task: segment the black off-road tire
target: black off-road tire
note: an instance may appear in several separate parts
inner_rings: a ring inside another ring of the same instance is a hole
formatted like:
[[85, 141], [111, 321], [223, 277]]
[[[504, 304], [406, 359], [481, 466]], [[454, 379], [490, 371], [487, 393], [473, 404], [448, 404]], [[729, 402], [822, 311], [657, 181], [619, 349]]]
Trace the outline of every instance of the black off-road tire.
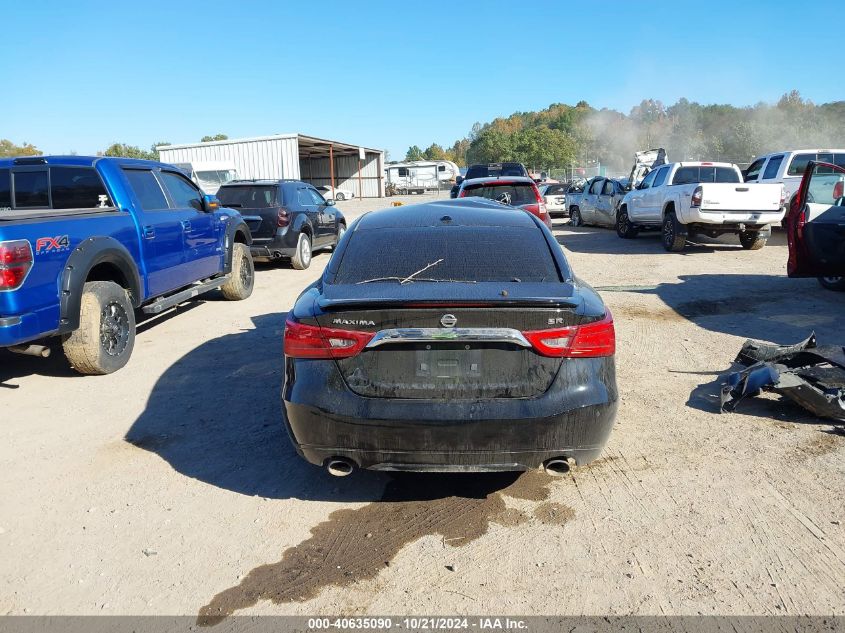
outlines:
[[309, 267], [313, 256], [312, 249], [312, 244], [310, 238], [305, 232], [301, 232], [297, 244], [296, 251], [291, 260], [292, 268], [299, 270], [303, 270]]
[[113, 373], [126, 365], [133, 351], [135, 336], [135, 313], [127, 291], [116, 283], [107, 281], [92, 281], [84, 284], [81, 305], [79, 327], [63, 340], [64, 353], [70, 364], [77, 372], [87, 375], [103, 375]]
[[574, 227], [578, 227], [583, 226], [583, 220], [579, 208], [576, 206], [570, 210], [570, 225]]
[[826, 289], [836, 291], [845, 292], [845, 277], [827, 276], [829, 277], [819, 277], [818, 280], [821, 286]]
[[254, 286], [255, 272], [254, 265], [249, 246], [242, 243], [233, 243], [232, 266], [229, 280], [220, 287], [221, 291], [225, 299], [235, 301], [247, 299], [252, 293]]
[[665, 250], [671, 252], [682, 252], [686, 243], [687, 232], [683, 226], [678, 220], [674, 211], [670, 211], [665, 214], [663, 222], [661, 236], [663, 245]]
[[636, 238], [640, 230], [634, 226], [630, 221], [626, 208], [623, 208], [617, 211], [616, 226], [617, 235], [621, 238], [626, 239], [631, 239]]
[[765, 231], [744, 231], [739, 233], [739, 241], [743, 248], [747, 250], [761, 250], [766, 244], [771, 233], [769, 229]]

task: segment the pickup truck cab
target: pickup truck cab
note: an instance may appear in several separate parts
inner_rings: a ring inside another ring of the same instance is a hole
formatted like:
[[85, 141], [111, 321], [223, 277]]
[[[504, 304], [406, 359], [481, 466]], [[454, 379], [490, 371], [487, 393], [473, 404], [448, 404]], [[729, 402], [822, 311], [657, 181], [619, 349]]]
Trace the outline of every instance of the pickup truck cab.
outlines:
[[845, 168], [845, 149], [801, 149], [795, 150], [770, 153], [756, 158], [743, 173], [745, 183], [783, 184], [785, 191], [785, 197], [787, 208], [791, 205], [801, 185], [803, 175], [810, 161], [832, 164]]
[[44, 339], [61, 337], [64, 352], [73, 367], [82, 374], [107, 374], [125, 366], [132, 352], [135, 334], [135, 309], [153, 315], [209, 290], [220, 288], [226, 299], [243, 300], [251, 294], [254, 277], [249, 230], [238, 212], [220, 208], [215, 198], [206, 195], [176, 167], [152, 161], [104, 157], [50, 156], [0, 160], [0, 346], [13, 352], [45, 356], [51, 352]]
[[620, 201], [616, 215], [616, 229], [619, 237], [629, 239], [635, 237], [643, 229], [661, 229], [663, 246], [668, 251], [682, 251], [689, 236], [699, 235], [714, 237], [728, 233], [737, 234], [744, 249], [757, 250], [765, 245], [771, 233], [771, 225], [780, 222], [784, 215], [784, 188], [778, 184], [744, 184], [740, 169], [734, 164], [707, 162], [677, 162], [663, 165], [649, 172], [642, 181]]

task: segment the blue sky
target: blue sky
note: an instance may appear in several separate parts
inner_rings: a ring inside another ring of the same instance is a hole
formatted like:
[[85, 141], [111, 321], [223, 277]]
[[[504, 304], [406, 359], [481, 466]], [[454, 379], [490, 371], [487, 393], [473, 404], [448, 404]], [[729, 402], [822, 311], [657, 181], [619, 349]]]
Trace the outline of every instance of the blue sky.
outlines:
[[668, 104], [683, 96], [700, 102], [744, 105], [773, 100], [792, 88], [818, 103], [845, 98], [837, 63], [828, 61], [844, 6], [840, 0], [800, 3], [780, 1], [581, 2], [458, 1], [453, 3], [381, 1], [278, 2], [246, 1], [44, 2], [32, 1], [4, 5], [2, 73], [7, 87], [0, 108], [0, 138], [33, 143], [47, 153], [94, 153], [117, 141], [148, 147], [155, 141], [196, 142], [205, 134], [225, 133], [234, 138], [295, 131], [389, 150], [392, 159], [401, 158], [409, 145], [438, 142], [445, 146], [468, 133], [474, 122], [578, 100], [627, 112], [644, 98], [657, 98]]

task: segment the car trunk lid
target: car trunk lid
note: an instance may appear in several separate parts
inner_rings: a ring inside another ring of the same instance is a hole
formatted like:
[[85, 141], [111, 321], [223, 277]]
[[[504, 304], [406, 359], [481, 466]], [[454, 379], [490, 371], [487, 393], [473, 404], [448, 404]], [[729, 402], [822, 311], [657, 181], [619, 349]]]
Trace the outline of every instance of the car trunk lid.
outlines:
[[[519, 284], [507, 284], [514, 295], [500, 287], [497, 299], [489, 299], [489, 290], [474, 288], [463, 293], [454, 287], [471, 284], [450, 284], [452, 292], [445, 292], [442, 284], [419, 284], [413, 289], [397, 284], [378, 284], [365, 300], [346, 297], [341, 285], [335, 293], [329, 291], [317, 304], [323, 309], [316, 319], [322, 328], [362, 331], [375, 333], [367, 346], [355, 356], [335, 360], [349, 388], [361, 396], [415, 399], [526, 398], [540, 395], [549, 389], [563, 359], [541, 355], [523, 333], [579, 325], [579, 301], [571, 296], [544, 297], [535, 286], [544, 286], [547, 292], [550, 284], [525, 284], [525, 289], [518, 289]], [[568, 284], [554, 284], [566, 288]]]

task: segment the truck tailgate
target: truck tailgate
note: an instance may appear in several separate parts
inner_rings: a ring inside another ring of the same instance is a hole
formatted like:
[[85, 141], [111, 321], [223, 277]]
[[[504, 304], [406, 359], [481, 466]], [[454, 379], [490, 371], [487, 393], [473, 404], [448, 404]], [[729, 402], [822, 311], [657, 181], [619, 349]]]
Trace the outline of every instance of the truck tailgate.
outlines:
[[704, 183], [700, 185], [702, 192], [701, 211], [717, 211], [728, 212], [732, 211], [747, 212], [751, 211], [766, 212], [776, 212], [780, 210], [782, 185], [777, 184], [728, 183]]

